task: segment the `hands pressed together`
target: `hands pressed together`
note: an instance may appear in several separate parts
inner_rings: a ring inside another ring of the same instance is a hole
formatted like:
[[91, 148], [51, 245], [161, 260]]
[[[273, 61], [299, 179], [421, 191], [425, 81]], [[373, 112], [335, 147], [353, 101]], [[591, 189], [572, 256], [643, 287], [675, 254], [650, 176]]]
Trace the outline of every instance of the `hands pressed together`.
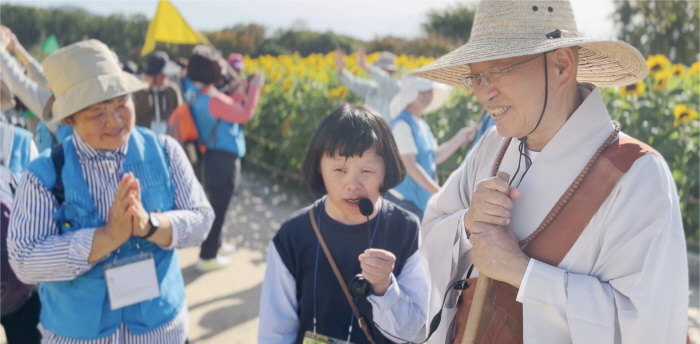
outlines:
[[391, 285], [391, 275], [393, 271], [396, 260], [395, 254], [385, 250], [371, 248], [364, 251], [364, 253], [360, 254], [359, 259], [363, 277], [372, 284], [375, 295], [383, 296]]
[[511, 210], [513, 206], [512, 200], [520, 197], [520, 191], [516, 188], [508, 186], [506, 182], [494, 176], [483, 180], [478, 184], [472, 196], [471, 204], [464, 217], [464, 226], [472, 245], [471, 254], [473, 263], [480, 273], [497, 280], [503, 281], [518, 288], [530, 259], [521, 250], [516, 237], [512, 232], [502, 227], [510, 223]]
[[150, 228], [149, 221], [149, 215], [144, 208], [141, 202], [141, 195], [140, 184], [137, 178], [131, 173], [127, 173], [122, 178], [117, 187], [112, 206], [109, 213], [107, 223], [103, 228], [106, 235], [112, 240], [121, 244], [127, 241], [132, 235], [139, 236], [145, 236], [148, 232]]

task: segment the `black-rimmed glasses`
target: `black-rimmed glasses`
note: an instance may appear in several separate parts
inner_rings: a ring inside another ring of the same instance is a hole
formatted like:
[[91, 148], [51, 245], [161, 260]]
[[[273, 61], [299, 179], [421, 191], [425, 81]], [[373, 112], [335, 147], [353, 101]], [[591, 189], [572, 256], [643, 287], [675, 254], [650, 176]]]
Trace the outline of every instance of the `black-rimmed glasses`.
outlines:
[[476, 74], [471, 73], [462, 75], [459, 77], [466, 88], [473, 90], [474, 88], [473, 84], [475, 80], [478, 86], [483, 83], [487, 87], [492, 85], [496, 86], [505, 81], [505, 73], [524, 65], [540, 56], [539, 54], [524, 61], [514, 64], [503, 69], [496, 67], [488, 68]]

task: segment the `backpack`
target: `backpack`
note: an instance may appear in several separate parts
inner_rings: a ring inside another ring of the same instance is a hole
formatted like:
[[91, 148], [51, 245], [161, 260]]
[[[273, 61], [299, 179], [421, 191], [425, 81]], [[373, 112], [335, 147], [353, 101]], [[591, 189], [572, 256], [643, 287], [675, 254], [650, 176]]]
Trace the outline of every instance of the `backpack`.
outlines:
[[[174, 109], [168, 121], [169, 134], [179, 142], [185, 151], [191, 163], [195, 166], [201, 158], [206, 152], [207, 148], [205, 143], [201, 140], [192, 116], [190, 106], [187, 102], [183, 102]], [[213, 137], [221, 120], [218, 120], [207, 137], [206, 144]]]
[[14, 128], [10, 125], [0, 125], [0, 141], [2, 141], [0, 148], [0, 251], [0, 306], [3, 315], [10, 314], [18, 309], [28, 300], [28, 296], [33, 292], [34, 287], [23, 283], [19, 280], [9, 265], [9, 257], [6, 243], [8, 232], [10, 214], [12, 209], [12, 203], [14, 198], [18, 183], [9, 167], [12, 154], [12, 150], [14, 138]]

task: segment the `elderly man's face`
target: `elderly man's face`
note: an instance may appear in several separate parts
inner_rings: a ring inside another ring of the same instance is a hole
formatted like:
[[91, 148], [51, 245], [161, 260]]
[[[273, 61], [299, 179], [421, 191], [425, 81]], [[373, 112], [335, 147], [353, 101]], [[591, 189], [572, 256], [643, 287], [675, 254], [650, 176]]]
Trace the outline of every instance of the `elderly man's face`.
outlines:
[[128, 95], [113, 98], [90, 106], [78, 112], [66, 121], [83, 140], [94, 149], [105, 150], [114, 150], [122, 146], [127, 143], [135, 123], [134, 106], [132, 98]]
[[[544, 95], [544, 71], [542, 57], [538, 58], [534, 55], [530, 55], [469, 64], [473, 74], [482, 73], [490, 80], [488, 86], [482, 82], [473, 84], [474, 93], [496, 124], [498, 132], [503, 136], [520, 138], [527, 135], [535, 128], [543, 107]], [[495, 67], [506, 71], [501, 75]]]

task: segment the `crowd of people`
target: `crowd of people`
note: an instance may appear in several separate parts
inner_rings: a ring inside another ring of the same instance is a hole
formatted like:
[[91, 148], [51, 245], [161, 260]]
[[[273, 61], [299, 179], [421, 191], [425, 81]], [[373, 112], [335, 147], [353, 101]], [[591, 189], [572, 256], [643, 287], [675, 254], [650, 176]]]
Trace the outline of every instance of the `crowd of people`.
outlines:
[[[357, 62], [370, 78], [362, 79], [345, 70], [344, 51], [336, 52], [338, 78], [364, 101], [362, 106], [346, 104], [330, 110], [311, 138], [300, 175], [317, 200], [289, 215], [270, 243], [260, 302], [258, 343], [389, 343], [393, 342], [474, 343], [683, 343], [687, 341], [688, 272], [681, 216], [675, 182], [663, 158], [651, 147], [621, 132], [618, 124], [612, 122], [597, 87], [632, 84], [649, 73], [641, 53], [625, 42], [597, 40], [579, 36], [569, 1], [480, 1], [469, 40], [465, 45], [404, 76], [398, 76], [395, 54], [384, 52], [369, 66], [362, 48]], [[225, 215], [236, 191], [246, 150], [244, 126], [254, 117], [265, 80], [262, 71], [245, 77], [243, 55], [233, 52], [226, 58], [212, 46], [196, 46], [189, 57], [175, 63], [163, 50], [150, 53], [136, 72], [132, 63], [123, 63], [102, 41], [90, 39], [65, 46], [37, 63], [8, 28], [0, 25], [0, 111], [0, 186], [2, 225], [2, 323], [9, 343], [188, 343], [188, 315], [177, 248], [201, 247], [196, 269], [204, 273], [229, 266], [235, 246], [224, 241]], [[423, 117], [444, 106], [453, 86], [470, 89], [488, 114], [440, 144]], [[465, 162], [440, 186], [436, 166], [473, 141]]]

